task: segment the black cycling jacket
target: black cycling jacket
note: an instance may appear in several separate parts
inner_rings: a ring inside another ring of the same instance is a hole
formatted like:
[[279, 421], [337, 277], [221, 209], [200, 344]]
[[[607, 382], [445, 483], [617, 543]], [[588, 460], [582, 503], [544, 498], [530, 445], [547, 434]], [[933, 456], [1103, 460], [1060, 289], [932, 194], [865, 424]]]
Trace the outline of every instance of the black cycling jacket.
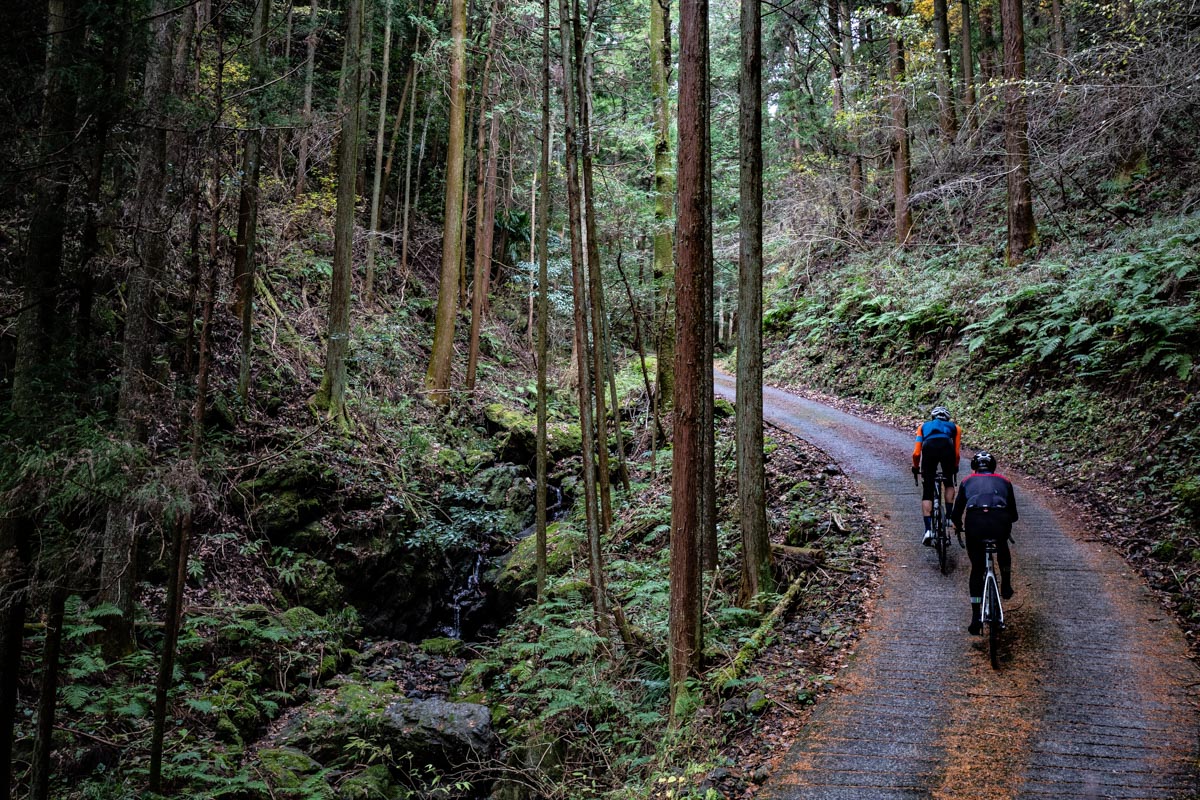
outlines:
[[956, 527], [962, 527], [964, 512], [976, 511], [996, 516], [1010, 524], [1018, 520], [1018, 513], [1014, 490], [1010, 481], [1002, 475], [994, 473], [972, 473], [961, 482], [950, 516]]

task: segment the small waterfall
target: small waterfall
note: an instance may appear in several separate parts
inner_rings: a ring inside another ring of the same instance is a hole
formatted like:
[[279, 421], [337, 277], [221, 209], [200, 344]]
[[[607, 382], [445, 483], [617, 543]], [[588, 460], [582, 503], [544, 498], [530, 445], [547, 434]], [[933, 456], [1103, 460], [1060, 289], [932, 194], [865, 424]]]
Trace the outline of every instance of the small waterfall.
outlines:
[[455, 591], [449, 604], [453, 614], [453, 622], [441, 627], [441, 632], [449, 638], [462, 639], [462, 623], [463, 611], [477, 604], [482, 600], [483, 596], [480, 586], [482, 572], [485, 561], [483, 554], [476, 554], [474, 566], [467, 576], [465, 585]]

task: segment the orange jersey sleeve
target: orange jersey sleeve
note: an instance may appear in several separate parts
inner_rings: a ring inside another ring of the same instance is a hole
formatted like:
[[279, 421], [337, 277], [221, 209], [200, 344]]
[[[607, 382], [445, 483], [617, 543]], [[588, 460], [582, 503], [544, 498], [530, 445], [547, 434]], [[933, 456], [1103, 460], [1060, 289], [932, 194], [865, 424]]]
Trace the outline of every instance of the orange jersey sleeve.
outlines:
[[922, 448], [922, 431], [923, 423], [919, 423], [915, 435], [916, 438], [912, 455], [913, 467], [919, 467]]

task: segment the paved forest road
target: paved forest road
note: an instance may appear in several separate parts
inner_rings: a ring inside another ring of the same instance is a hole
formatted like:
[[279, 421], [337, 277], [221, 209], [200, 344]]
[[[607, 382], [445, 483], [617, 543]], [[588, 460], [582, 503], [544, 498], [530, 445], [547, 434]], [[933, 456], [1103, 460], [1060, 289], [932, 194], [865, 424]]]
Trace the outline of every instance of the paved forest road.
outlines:
[[[968, 635], [967, 555], [954, 545], [955, 566], [946, 577], [938, 573], [935, 550], [920, 546], [919, 496], [908, 470], [912, 436], [767, 387], [764, 391], [766, 420], [823, 448], [856, 480], [881, 526], [881, 586], [855, 660], [838, 678], [839, 691], [827, 698], [759, 797], [782, 800], [894, 800], [925, 797], [964, 800], [1200, 797], [1197, 780], [1200, 751], [1200, 672], [1187, 658], [1182, 635], [1119, 558], [1081, 531], [1067, 530], [1074, 522], [1028, 484], [1016, 482], [1021, 519], [1014, 528], [1014, 597], [1008, 604], [1007, 653], [998, 672], [991, 669], [981, 638]], [[717, 372], [716, 393], [732, 400], [734, 379]]]

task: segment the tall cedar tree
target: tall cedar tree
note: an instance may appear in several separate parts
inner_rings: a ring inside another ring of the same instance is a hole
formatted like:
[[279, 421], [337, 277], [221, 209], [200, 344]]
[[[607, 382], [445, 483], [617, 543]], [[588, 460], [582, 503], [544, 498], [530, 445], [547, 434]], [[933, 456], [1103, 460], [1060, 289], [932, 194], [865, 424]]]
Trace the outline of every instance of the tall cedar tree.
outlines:
[[1024, 81], [1025, 77], [1024, 26], [1022, 0], [1001, 0], [1001, 13], [1004, 43], [1004, 60], [1005, 102], [1004, 123], [1007, 169], [1008, 227], [1007, 259], [1010, 264], [1017, 264], [1024, 260], [1026, 251], [1036, 243], [1037, 234], [1032, 205], [1032, 190]]
[[704, 102], [707, 41], [704, 36], [708, 7], [707, 0], [682, 0], [680, 6], [680, 34], [677, 184], [677, 261], [675, 277], [676, 316], [675, 389], [672, 471], [672, 508], [670, 542], [669, 612], [669, 671], [673, 714], [687, 679], [698, 672], [702, 642], [700, 634], [700, 547], [701, 525], [699, 487], [702, 477], [703, 372], [712, 368], [703, 359], [707, 322], [704, 305], [704, 278], [707, 247], [705, 189], [708, 112]]
[[425, 382], [430, 401], [438, 406], [449, 402], [449, 387], [458, 297], [458, 287], [462, 249], [466, 100], [465, 68], [466, 0], [451, 0], [451, 40], [449, 97], [450, 103], [447, 137], [445, 195], [441, 266], [433, 345]]
[[[169, 0], [155, 0], [148, 23], [151, 31], [151, 46], [143, 80], [143, 105], [150, 117], [143, 129], [135, 187], [138, 255], [128, 276], [127, 307], [117, 418], [122, 432], [131, 443], [145, 444], [155, 406], [155, 382], [149, 373], [157, 339], [156, 314], [163, 290], [161, 276], [165, 265], [170, 211], [167, 207], [167, 131], [172, 127], [164, 116], [174, 77], [174, 16], [168, 13], [173, 6]], [[100, 638], [107, 658], [116, 658], [133, 651], [133, 602], [137, 576], [136, 553], [137, 511], [128, 500], [120, 500], [110, 505], [104, 537], [99, 598], [121, 612], [103, 617], [105, 628]]]
[[[740, 226], [738, 307], [740, 314], [737, 351], [736, 425], [738, 498], [743, 556], [740, 599], [745, 604], [759, 593], [773, 589], [765, 503], [765, 473], [763, 439], [763, 360], [762, 356], [763, 258], [762, 50], [761, 0], [742, 0], [741, 13], [740, 139]], [[831, 17], [836, 30], [836, 0], [830, 2]]]
[[335, 221], [333, 269], [328, 324], [328, 340], [324, 374], [315, 401], [316, 406], [326, 411], [329, 418], [346, 425], [345, 395], [347, 378], [346, 357], [349, 346], [349, 324], [353, 262], [358, 144], [362, 106], [363, 66], [361, 62], [363, 33], [363, 0], [351, 0], [347, 3], [345, 53], [344, 62], [346, 70], [338, 154], [338, 176]]
[[957, 123], [954, 100], [954, 90], [953, 73], [948, 16], [948, 0], [933, 0], [935, 43], [937, 54], [935, 69], [937, 76], [937, 85], [939, 108], [939, 123], [943, 139], [947, 142], [953, 141], [957, 132]]
[[911, 233], [912, 220], [909, 202], [911, 179], [911, 160], [909, 139], [907, 102], [904, 94], [905, 64], [904, 46], [899, 25], [902, 13], [899, 3], [894, 1], [885, 4], [886, 13], [896, 21], [891, 28], [888, 41], [890, 92], [890, 101], [892, 116], [891, 157], [893, 168], [894, 206], [894, 218], [897, 243], [903, 246], [907, 243]]

